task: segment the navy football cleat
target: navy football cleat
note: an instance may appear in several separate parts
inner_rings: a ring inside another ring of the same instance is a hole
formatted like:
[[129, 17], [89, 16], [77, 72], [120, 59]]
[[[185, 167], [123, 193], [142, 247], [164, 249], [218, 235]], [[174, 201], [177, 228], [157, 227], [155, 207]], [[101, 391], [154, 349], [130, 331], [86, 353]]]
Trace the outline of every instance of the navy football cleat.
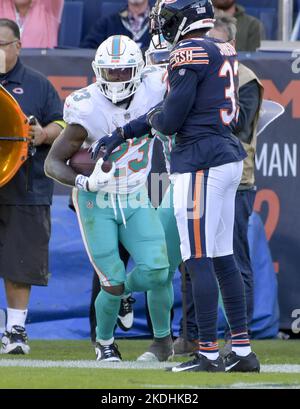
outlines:
[[184, 372], [182, 371], [191, 372], [225, 372], [225, 367], [223, 361], [221, 357], [219, 357], [215, 360], [211, 360], [198, 352], [194, 354], [195, 358], [193, 360], [186, 362], [174, 367], [165, 369], [168, 371], [175, 372]]
[[244, 357], [238, 355], [234, 352], [230, 352], [224, 359], [225, 369], [226, 372], [260, 372], [260, 364], [258, 359], [255, 353], [252, 352], [248, 355]]

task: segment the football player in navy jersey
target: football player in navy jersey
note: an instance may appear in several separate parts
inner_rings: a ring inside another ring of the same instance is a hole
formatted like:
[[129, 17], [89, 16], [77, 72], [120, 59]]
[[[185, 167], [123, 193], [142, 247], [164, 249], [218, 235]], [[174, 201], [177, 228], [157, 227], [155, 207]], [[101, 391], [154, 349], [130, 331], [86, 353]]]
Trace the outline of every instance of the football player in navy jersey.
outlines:
[[[157, 3], [152, 17], [154, 22], [152, 26], [156, 31], [161, 32], [166, 40], [173, 45], [168, 70], [169, 91], [164, 101], [151, 110], [147, 114], [117, 130], [94, 145], [94, 156], [103, 145], [107, 149], [106, 157], [124, 140], [143, 135], [152, 128], [166, 135], [176, 134], [176, 144], [171, 153], [171, 175], [174, 185], [174, 202], [175, 214], [181, 242], [181, 252], [192, 281], [193, 294], [199, 335], [199, 348], [193, 360], [172, 368], [173, 372], [187, 371], [228, 372], [251, 372], [260, 370], [259, 360], [251, 350], [247, 326], [244, 284], [233, 255], [233, 233], [235, 198], [237, 188], [240, 182], [243, 168], [242, 162], [246, 154], [240, 142], [232, 133], [238, 117], [237, 87], [238, 83], [238, 64], [236, 51], [232, 45], [226, 42], [206, 37], [206, 33], [214, 26], [214, 10], [210, 0], [167, 0], [163, 3]], [[232, 352], [223, 361], [219, 355], [217, 337], [218, 283], [220, 288], [232, 336]]]

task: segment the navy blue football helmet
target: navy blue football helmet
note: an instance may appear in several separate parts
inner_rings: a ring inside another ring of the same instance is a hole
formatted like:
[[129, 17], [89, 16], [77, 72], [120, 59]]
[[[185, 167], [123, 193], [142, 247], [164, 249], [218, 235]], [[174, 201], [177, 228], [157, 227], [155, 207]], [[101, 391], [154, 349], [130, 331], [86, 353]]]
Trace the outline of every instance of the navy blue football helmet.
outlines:
[[155, 20], [152, 23], [152, 33], [158, 34], [158, 30], [170, 44], [176, 44], [180, 38], [189, 32], [192, 31], [205, 28], [209, 29], [214, 27], [214, 8], [211, 0], [170, 0], [160, 1], [158, 0], [154, 7], [151, 18]]

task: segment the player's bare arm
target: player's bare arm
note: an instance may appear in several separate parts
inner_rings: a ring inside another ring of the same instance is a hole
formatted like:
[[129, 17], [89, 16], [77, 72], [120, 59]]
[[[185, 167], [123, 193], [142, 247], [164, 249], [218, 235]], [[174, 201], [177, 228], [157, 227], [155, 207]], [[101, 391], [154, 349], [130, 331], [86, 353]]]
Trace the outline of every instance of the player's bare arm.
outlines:
[[87, 136], [87, 132], [81, 125], [74, 124], [66, 126], [66, 128], [54, 142], [52, 146], [45, 162], [45, 174], [63, 184], [71, 186], [75, 186], [75, 181], [77, 174], [71, 167], [67, 165], [67, 161], [72, 157], [75, 152], [77, 152], [83, 143]]

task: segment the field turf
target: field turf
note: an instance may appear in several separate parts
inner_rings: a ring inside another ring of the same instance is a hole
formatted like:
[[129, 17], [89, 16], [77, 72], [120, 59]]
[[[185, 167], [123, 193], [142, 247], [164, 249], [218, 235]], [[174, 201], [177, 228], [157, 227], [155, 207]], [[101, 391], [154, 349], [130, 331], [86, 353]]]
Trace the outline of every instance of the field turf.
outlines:
[[[31, 353], [27, 356], [0, 355], [0, 389], [16, 388], [20, 389], [33, 388], [40, 389], [44, 388], [67, 389], [84, 389], [88, 388], [97, 389], [147, 389], [154, 388], [163, 389], [236, 388], [300, 388], [300, 341], [294, 340], [283, 341], [279, 340], [257, 341], [253, 342], [253, 348], [259, 357], [262, 365], [262, 372], [258, 374], [239, 374], [175, 373], [166, 372], [164, 368], [150, 369], [145, 363], [143, 368], [134, 362], [138, 355], [146, 350], [151, 340], [117, 340], [118, 345], [123, 357], [122, 369], [97, 368], [93, 349], [89, 341], [30, 341]], [[172, 362], [184, 360], [188, 358], [177, 358]], [[130, 369], [133, 365], [136, 369]]]

